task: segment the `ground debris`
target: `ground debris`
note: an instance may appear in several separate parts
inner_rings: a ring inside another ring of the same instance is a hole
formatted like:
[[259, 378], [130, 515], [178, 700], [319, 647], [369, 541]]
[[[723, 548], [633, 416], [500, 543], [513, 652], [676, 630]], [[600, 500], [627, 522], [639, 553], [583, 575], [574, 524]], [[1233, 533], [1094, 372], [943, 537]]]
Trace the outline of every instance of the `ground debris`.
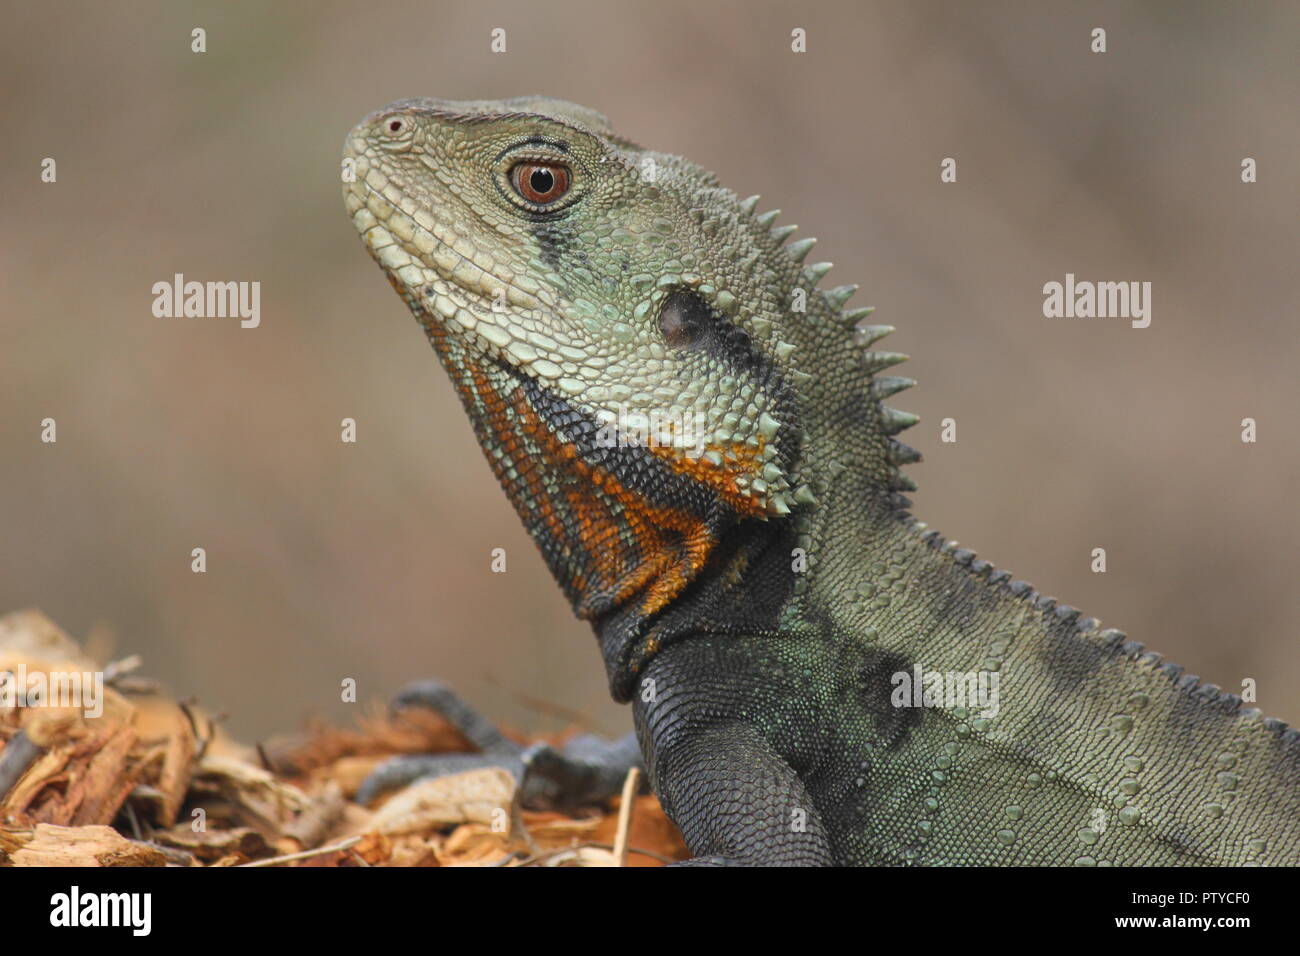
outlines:
[[[687, 857], [679, 834], [652, 796], [633, 796], [627, 812], [619, 815], [621, 801], [577, 815], [523, 810], [517, 805], [514, 778], [503, 768], [486, 768], [410, 785], [369, 808], [352, 802], [363, 780], [379, 763], [397, 754], [466, 752], [473, 749], [454, 728], [433, 714], [412, 710], [390, 719], [377, 708], [361, 715], [350, 729], [312, 719], [303, 730], [250, 747], [231, 739], [202, 707], [170, 698], [152, 682], [133, 673], [141, 664], [135, 657], [107, 664], [93, 660], [43, 613], [31, 609], [0, 617], [0, 690], [26, 689], [30, 698], [16, 707], [0, 692], [0, 866], [579, 866], [656, 865]], [[71, 703], [54, 692], [80, 692]], [[85, 686], [70, 685], [71, 675], [85, 680]], [[34, 688], [45, 688], [46, 697], [35, 700]]]

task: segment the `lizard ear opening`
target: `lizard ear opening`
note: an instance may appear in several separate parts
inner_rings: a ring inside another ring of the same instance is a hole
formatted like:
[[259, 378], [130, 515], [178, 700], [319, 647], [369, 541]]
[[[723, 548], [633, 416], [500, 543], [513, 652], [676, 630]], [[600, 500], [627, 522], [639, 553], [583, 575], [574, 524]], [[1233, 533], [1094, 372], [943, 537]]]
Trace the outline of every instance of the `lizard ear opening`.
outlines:
[[699, 296], [687, 291], [676, 291], [667, 296], [660, 309], [659, 325], [666, 344], [675, 349], [689, 349], [699, 345], [711, 326], [711, 316], [707, 305]]
[[670, 291], [660, 306], [658, 324], [666, 344], [675, 350], [707, 352], [739, 374], [755, 374], [764, 367], [764, 359], [747, 333], [731, 322], [695, 290], [679, 288]]

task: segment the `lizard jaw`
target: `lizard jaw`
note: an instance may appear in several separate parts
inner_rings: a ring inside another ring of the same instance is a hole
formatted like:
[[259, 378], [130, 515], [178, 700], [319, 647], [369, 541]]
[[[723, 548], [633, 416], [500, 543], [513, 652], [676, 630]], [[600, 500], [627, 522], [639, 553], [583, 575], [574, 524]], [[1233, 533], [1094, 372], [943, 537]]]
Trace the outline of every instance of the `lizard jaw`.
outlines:
[[577, 371], [571, 358], [557, 353], [563, 343], [554, 316], [559, 305], [539, 287], [536, 295], [521, 287], [521, 282], [503, 279], [490, 268], [495, 264], [459, 238], [444, 223], [384, 179], [383, 174], [359, 161], [357, 181], [345, 187], [345, 204], [368, 249], [406, 301], [426, 323], [433, 321], [475, 350], [538, 379], [552, 380], [569, 394], [580, 394], [588, 385], [570, 376]]

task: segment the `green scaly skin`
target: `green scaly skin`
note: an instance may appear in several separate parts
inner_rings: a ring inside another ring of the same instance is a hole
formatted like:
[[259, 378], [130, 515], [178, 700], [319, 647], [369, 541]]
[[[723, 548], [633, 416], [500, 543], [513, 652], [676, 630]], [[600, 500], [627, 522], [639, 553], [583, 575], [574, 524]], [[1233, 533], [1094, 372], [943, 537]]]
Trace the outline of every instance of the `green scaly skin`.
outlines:
[[[535, 97], [501, 101], [402, 100], [366, 118], [346, 140], [357, 178], [343, 188], [348, 211], [371, 252], [426, 330], [460, 394], [490, 463], [578, 615], [594, 625], [615, 699], [633, 702], [638, 739], [653, 787], [700, 861], [766, 864], [1300, 864], [1300, 735], [1175, 667], [938, 537], [909, 516], [903, 465], [919, 457], [893, 436], [916, 420], [881, 401], [913, 383], [884, 373], [905, 357], [869, 348], [890, 329], [862, 324], [870, 309], [843, 309], [855, 287], [817, 288], [829, 265], [804, 265], [812, 240], [797, 241], [688, 160], [645, 150], [615, 134], [604, 117], [572, 103]], [[924, 671], [998, 674], [997, 715], [969, 706], [896, 707], [897, 675]], [[636, 427], [653, 414], [677, 424], [648, 438]]]

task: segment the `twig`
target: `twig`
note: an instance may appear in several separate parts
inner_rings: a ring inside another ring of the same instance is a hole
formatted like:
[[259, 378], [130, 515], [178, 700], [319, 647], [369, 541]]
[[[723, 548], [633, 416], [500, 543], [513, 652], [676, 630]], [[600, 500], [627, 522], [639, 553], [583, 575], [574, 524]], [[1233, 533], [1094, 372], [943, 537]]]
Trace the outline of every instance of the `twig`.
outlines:
[[195, 763], [201, 762], [204, 757], [213, 738], [212, 727], [209, 721], [209, 734], [204, 737], [199, 728], [197, 718], [192, 708], [197, 703], [193, 698], [176, 702], [189, 722], [193, 736], [197, 744], [196, 752], [193, 758]]
[[103, 677], [105, 683], [111, 684], [140, 668], [143, 663], [142, 657], [136, 653], [117, 661], [111, 662], [104, 668]]
[[633, 811], [636, 791], [640, 775], [639, 768], [634, 766], [629, 769], [624, 782], [614, 842], [613, 853], [619, 867], [625, 867], [628, 848], [627, 844]]
[[281, 856], [255, 861], [240, 865], [240, 868], [265, 867], [309, 858], [349, 849], [361, 841], [362, 836], [358, 835], [332, 845]]
[[124, 804], [123, 808], [129, 820], [136, 840], [143, 842], [145, 838], [142, 833], [138, 818], [133, 806], [128, 799]]

